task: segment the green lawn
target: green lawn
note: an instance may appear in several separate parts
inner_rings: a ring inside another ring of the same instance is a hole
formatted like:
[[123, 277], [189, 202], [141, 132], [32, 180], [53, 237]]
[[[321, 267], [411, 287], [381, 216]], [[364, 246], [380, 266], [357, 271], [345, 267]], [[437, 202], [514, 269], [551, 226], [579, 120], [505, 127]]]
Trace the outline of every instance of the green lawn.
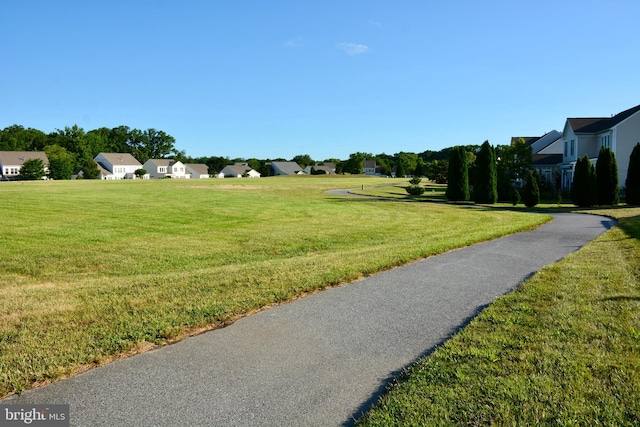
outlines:
[[0, 397], [79, 372], [84, 369], [204, 330], [214, 328], [260, 308], [440, 252], [536, 226], [549, 217], [502, 210], [483, 210], [439, 204], [396, 202], [334, 196], [326, 193], [327, 189], [371, 187], [394, 182], [392, 179], [340, 177], [280, 177], [257, 179], [125, 181], [107, 182], [87, 181], [29, 182], [0, 183], [5, 235], [0, 252]]
[[359, 424], [365, 426], [494, 425], [573, 425], [638, 426], [640, 420], [640, 208], [597, 210], [592, 212], [619, 218], [619, 225], [560, 262], [544, 269], [512, 293], [497, 300], [451, 340], [409, 369]]

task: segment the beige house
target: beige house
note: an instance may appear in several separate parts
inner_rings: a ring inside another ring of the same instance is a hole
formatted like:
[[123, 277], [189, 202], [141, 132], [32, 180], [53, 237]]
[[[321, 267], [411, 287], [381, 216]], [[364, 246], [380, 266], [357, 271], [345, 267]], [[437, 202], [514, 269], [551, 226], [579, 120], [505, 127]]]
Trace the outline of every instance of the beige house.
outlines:
[[0, 180], [15, 180], [20, 179], [20, 170], [26, 160], [38, 159], [42, 161], [44, 165], [45, 173], [48, 173], [49, 160], [44, 152], [10, 151], [0, 151]]
[[262, 175], [253, 169], [246, 163], [236, 163], [233, 165], [229, 165], [222, 169], [216, 176], [218, 178], [233, 177], [238, 178], [245, 177], [254, 178], [258, 178]]
[[152, 179], [160, 179], [166, 177], [176, 179], [183, 179], [190, 178], [190, 176], [186, 171], [185, 165], [182, 162], [171, 159], [151, 159], [144, 163], [143, 168], [145, 169]]
[[191, 179], [203, 179], [210, 178], [208, 165], [204, 164], [184, 164], [187, 174], [190, 174]]

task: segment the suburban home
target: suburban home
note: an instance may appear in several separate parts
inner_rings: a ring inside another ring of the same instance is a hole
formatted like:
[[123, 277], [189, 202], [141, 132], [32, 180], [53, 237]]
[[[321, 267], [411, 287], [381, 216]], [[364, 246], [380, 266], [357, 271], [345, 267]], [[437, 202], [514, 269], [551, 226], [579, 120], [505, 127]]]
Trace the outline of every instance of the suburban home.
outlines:
[[186, 171], [186, 173], [190, 174], [192, 179], [204, 179], [210, 177], [209, 172], [209, 167], [205, 164], [184, 164]]
[[303, 175], [304, 172], [300, 166], [295, 162], [272, 162], [271, 166], [275, 175]]
[[563, 153], [563, 142], [562, 135], [558, 130], [553, 130], [540, 137], [511, 137], [512, 144], [519, 139], [523, 139], [528, 146], [531, 147], [532, 155], [532, 167], [540, 176], [554, 188], [559, 185], [560, 173], [560, 169], [559, 164], [562, 163]]
[[229, 177], [240, 178], [245, 177], [254, 178], [258, 178], [262, 175], [253, 169], [246, 163], [237, 163], [225, 166], [215, 177], [222, 178]]
[[330, 162], [324, 163], [317, 163], [314, 165], [308, 165], [304, 170], [304, 174], [311, 175], [313, 170], [316, 174], [335, 174], [336, 168], [334, 164]]
[[[142, 164], [134, 157], [129, 153], [100, 153], [93, 159], [98, 165], [101, 175], [101, 179], [106, 180], [136, 179], [137, 177], [135, 171], [143, 168]], [[148, 175], [144, 177], [148, 179]]]
[[611, 148], [616, 158], [618, 169], [618, 184], [623, 187], [626, 179], [631, 152], [636, 144], [640, 141], [640, 105], [609, 117], [589, 118], [570, 118], [566, 119], [562, 137], [564, 142], [563, 153], [563, 160], [560, 166], [562, 172], [561, 181], [563, 190], [571, 187], [576, 163], [579, 157], [588, 156], [592, 163], [596, 162], [601, 147]]
[[171, 159], [150, 159], [145, 162], [143, 166], [152, 179], [161, 179], [167, 177], [167, 178], [180, 179], [191, 178], [186, 172], [185, 166], [182, 162]]
[[20, 178], [20, 170], [26, 160], [39, 159], [43, 162], [45, 173], [48, 173], [49, 160], [44, 152], [12, 151], [0, 151], [0, 180], [16, 180]]
[[363, 166], [363, 171], [365, 175], [376, 175], [377, 171], [377, 165], [375, 160], [365, 160]]

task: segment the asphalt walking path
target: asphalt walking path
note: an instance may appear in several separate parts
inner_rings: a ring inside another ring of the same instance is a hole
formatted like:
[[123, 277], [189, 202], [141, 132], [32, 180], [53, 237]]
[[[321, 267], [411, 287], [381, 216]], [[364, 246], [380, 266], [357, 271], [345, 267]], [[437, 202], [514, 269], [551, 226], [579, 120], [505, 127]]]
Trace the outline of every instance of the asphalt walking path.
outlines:
[[228, 327], [188, 338], [178, 343], [100, 367], [66, 380], [0, 401], [0, 405], [17, 403], [70, 404], [72, 426], [326, 426], [349, 425], [375, 402], [391, 379], [412, 363], [445, 341], [497, 297], [510, 291], [545, 265], [556, 262], [598, 236], [615, 223], [604, 217], [575, 214], [557, 214], [553, 221], [530, 232], [520, 233], [425, 259], [243, 318]]

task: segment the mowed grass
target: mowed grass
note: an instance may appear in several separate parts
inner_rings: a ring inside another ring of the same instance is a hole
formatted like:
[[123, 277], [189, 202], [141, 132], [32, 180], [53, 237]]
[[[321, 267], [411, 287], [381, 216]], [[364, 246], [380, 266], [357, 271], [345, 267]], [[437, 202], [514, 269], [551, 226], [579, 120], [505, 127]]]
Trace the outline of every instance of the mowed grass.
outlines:
[[545, 216], [494, 210], [482, 210], [443, 205], [372, 200], [327, 195], [326, 189], [368, 186], [391, 182], [387, 179], [328, 177], [278, 177], [257, 179], [129, 181], [107, 182], [88, 181], [0, 183], [4, 237], [0, 252], [0, 397], [64, 377], [94, 366], [233, 321], [238, 316], [330, 286], [337, 285], [420, 258], [520, 230], [529, 229], [549, 219]]
[[619, 218], [619, 224], [596, 240], [558, 263], [544, 269], [512, 293], [501, 298], [486, 309], [463, 330], [440, 348], [411, 367], [358, 425], [367, 426], [492, 425], [573, 425], [640, 426], [640, 208], [591, 211]]

